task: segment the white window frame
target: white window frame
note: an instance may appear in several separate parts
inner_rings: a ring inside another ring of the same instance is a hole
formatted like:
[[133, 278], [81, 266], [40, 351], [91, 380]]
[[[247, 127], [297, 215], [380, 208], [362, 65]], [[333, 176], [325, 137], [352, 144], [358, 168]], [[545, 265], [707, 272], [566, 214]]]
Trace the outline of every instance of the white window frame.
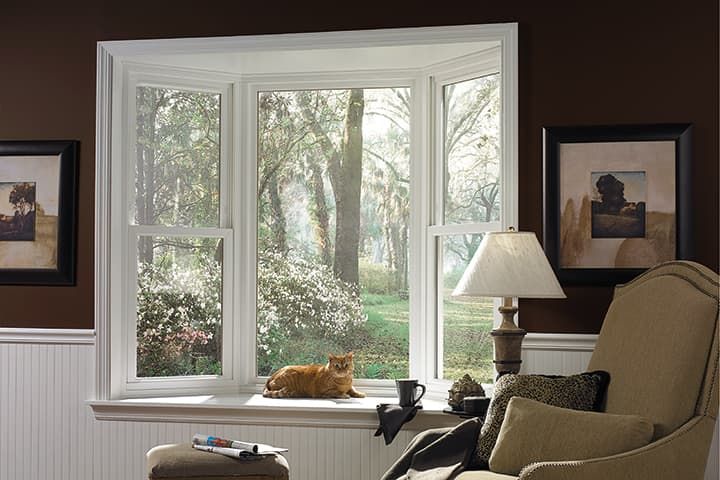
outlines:
[[[242, 180], [242, 190], [254, 195], [245, 197], [242, 207], [245, 211], [246, 221], [241, 224], [249, 230], [243, 235], [249, 247], [244, 252], [247, 256], [244, 263], [248, 265], [255, 265], [257, 261], [257, 195], [257, 164], [252, 162], [257, 160], [257, 93], [264, 91], [293, 91], [315, 89], [386, 88], [410, 88], [412, 92], [410, 157], [416, 162], [421, 161], [421, 154], [417, 152], [419, 132], [416, 124], [426, 102], [422, 96], [415, 94], [421, 82], [417, 74], [403, 70], [385, 70], [381, 73], [338, 72], [296, 75], [250, 75], [245, 77], [241, 83], [242, 96], [240, 102], [248, 107], [244, 109], [244, 139], [245, 151], [243, 164], [248, 166]], [[256, 389], [265, 383], [266, 377], [257, 376], [257, 343], [255, 339], [256, 319], [256, 293], [257, 283], [256, 272], [246, 269], [242, 283], [246, 301], [241, 306], [243, 317], [251, 320], [242, 323], [239, 327], [243, 333], [242, 351], [251, 353], [245, 360], [251, 368], [249, 373], [250, 383], [255, 385]], [[354, 379], [353, 383], [364, 391], [374, 393], [387, 393], [389, 380], [363, 379]], [[409, 263], [413, 272], [419, 263], [419, 258], [411, 252]], [[414, 180], [411, 173], [410, 190], [412, 196]], [[411, 203], [410, 216], [414, 219], [414, 210]], [[411, 320], [411, 330], [416, 324]], [[411, 343], [410, 350], [414, 348]]]
[[[233, 232], [230, 221], [232, 213], [232, 162], [230, 158], [233, 150], [232, 115], [223, 115], [233, 107], [233, 84], [228, 77], [175, 69], [165, 68], [127, 62], [122, 69], [116, 70], [114, 104], [114, 112], [121, 112], [118, 120], [122, 126], [113, 140], [113, 155], [111, 165], [111, 188], [115, 195], [112, 216], [119, 220], [113, 226], [118, 234], [110, 239], [113, 264], [121, 266], [112, 270], [113, 283], [122, 286], [110, 293], [114, 296], [113, 315], [126, 321], [112, 323], [113, 338], [121, 338], [120, 347], [113, 352], [116, 356], [111, 366], [118, 381], [113, 387], [113, 396], [120, 398], [141, 394], [164, 395], [181, 391], [185, 393], [204, 393], [207, 389], [233, 391], [237, 382], [238, 370], [232, 345], [234, 341], [233, 303]], [[222, 375], [144, 378], [136, 376], [137, 275], [137, 241], [140, 236], [206, 237], [223, 239], [223, 248], [222, 365]], [[220, 95], [220, 121], [219, 182], [220, 196], [217, 227], [193, 227], [135, 224], [133, 217], [136, 155], [136, 89], [140, 86], [208, 93]]]
[[[517, 224], [517, 24], [511, 24], [484, 25], [241, 37], [115, 42], [99, 42], [98, 53], [95, 232], [97, 400], [107, 400], [139, 396], [229, 392], [257, 392], [263, 380], [255, 375], [256, 195], [256, 138], [246, 125], [253, 125], [252, 92], [277, 85], [292, 89], [317, 88], [321, 82], [330, 88], [384, 86], [410, 86], [413, 90], [413, 113], [411, 128], [411, 175], [410, 265], [414, 272], [410, 279], [410, 308], [410, 375], [423, 381], [441, 397], [448, 383], [434, 378], [437, 367], [437, 341], [437, 304], [435, 240], [441, 234], [466, 232], [468, 226], [444, 226], [437, 221], [436, 194], [437, 162], [430, 161], [437, 153], [437, 132], [431, 131], [430, 116], [437, 113], [431, 82], [445, 81], [438, 69], [453, 70], [453, 75], [471, 74], [476, 78], [483, 61], [467, 57], [456, 61], [456, 68], [443, 64], [416, 71], [346, 72], [319, 75], [243, 76], [136, 64], [139, 55], [259, 50], [404, 45], [466, 41], [498, 41], [501, 61], [501, 148], [502, 204], [500, 225], [475, 225], [471, 228], [503, 228]], [[137, 270], [130, 234], [170, 234], [223, 237], [225, 250], [224, 269], [236, 265], [229, 275], [224, 273], [223, 326], [227, 328], [223, 346], [223, 374], [220, 378], [134, 379], [130, 373], [134, 323], [127, 321], [127, 313], [134, 311], [126, 291], [136, 284], [130, 272]], [[219, 92], [223, 101], [221, 125], [221, 188], [223, 195], [219, 228], [196, 229], [130, 225], [128, 195], [134, 191], [132, 165], [127, 159], [127, 145], [132, 145], [134, 129], [122, 122], [135, 119], [124, 102], [133, 83], [133, 74], [142, 82], [172, 88]], [[391, 381], [357, 380], [369, 394], [392, 393]]]
[[[500, 89], [501, 103], [506, 86], [501, 65], [497, 61], [499, 47], [467, 58], [457, 59], [439, 65], [427, 71], [430, 78], [431, 102], [433, 124], [429, 134], [433, 142], [431, 191], [428, 195], [432, 201], [429, 225], [426, 230], [427, 252], [427, 268], [434, 269], [435, 277], [425, 284], [425, 296], [428, 308], [433, 314], [426, 315], [425, 331], [429, 332], [427, 348], [435, 350], [435, 355], [428, 355], [425, 359], [425, 377], [428, 387], [433, 391], [446, 391], [452, 381], [441, 377], [444, 362], [443, 325], [441, 321], [443, 314], [443, 279], [441, 247], [442, 239], [452, 235], [472, 234], [502, 231], [517, 224], [517, 187], [516, 166], [504, 155], [507, 115], [500, 108], [500, 135], [501, 149], [500, 170], [501, 200], [500, 221], [446, 224], [445, 219], [445, 179], [447, 164], [444, 149], [444, 127], [443, 123], [444, 97], [444, 88], [449, 85], [493, 74], [499, 74], [501, 81]], [[502, 319], [495, 308], [492, 322], [496, 327]], [[499, 306], [499, 299], [494, 299], [495, 307]]]

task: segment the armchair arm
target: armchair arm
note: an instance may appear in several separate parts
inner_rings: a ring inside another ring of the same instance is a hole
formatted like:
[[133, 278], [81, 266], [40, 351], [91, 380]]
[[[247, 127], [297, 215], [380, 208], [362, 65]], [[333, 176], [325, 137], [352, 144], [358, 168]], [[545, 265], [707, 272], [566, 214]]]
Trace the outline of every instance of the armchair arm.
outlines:
[[641, 448], [607, 457], [579, 461], [543, 462], [528, 465], [521, 472], [519, 480], [598, 480], [615, 479], [638, 480], [673, 480], [677, 479], [692, 480], [703, 480], [708, 451], [714, 428], [714, 420], [706, 416], [695, 416], [671, 434]]

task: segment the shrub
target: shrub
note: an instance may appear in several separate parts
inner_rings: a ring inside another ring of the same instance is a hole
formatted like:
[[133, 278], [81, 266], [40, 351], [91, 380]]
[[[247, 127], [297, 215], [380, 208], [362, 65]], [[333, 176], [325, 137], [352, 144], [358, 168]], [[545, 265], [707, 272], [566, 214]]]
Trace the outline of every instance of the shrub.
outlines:
[[213, 265], [201, 266], [196, 270], [181, 269], [173, 264], [166, 266], [147, 264], [140, 269], [138, 281], [137, 316], [137, 375], [141, 377], [220, 374], [221, 370], [220, 358], [221, 350], [221, 284], [220, 269]]
[[359, 271], [360, 289], [363, 293], [372, 294], [394, 294], [398, 290], [395, 286], [395, 278], [393, 272], [389, 270], [385, 265], [381, 264], [372, 263], [365, 259], [361, 259], [359, 263]]
[[263, 252], [258, 263], [257, 327], [258, 373], [265, 376], [274, 369], [292, 363], [324, 362], [328, 353], [339, 353], [347, 343], [347, 336], [356, 327], [364, 323], [365, 319], [361, 302], [355, 288], [335, 278], [331, 269], [325, 265], [310, 261], [293, 254], [282, 254], [271, 252]]

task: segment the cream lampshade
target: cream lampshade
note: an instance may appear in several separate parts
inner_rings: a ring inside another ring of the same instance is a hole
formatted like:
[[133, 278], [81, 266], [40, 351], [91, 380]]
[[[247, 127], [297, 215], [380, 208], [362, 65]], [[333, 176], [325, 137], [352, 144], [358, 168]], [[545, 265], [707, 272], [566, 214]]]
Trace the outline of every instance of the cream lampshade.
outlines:
[[518, 309], [513, 305], [512, 298], [566, 298], [564, 293], [534, 233], [530, 232], [516, 232], [511, 227], [510, 231], [487, 233], [453, 292], [452, 296], [491, 297], [503, 297], [503, 305], [498, 309], [503, 317], [502, 325], [491, 332], [495, 345], [495, 356], [494, 363], [498, 373], [518, 373], [521, 363], [521, 344], [526, 332], [514, 323], [513, 318]]

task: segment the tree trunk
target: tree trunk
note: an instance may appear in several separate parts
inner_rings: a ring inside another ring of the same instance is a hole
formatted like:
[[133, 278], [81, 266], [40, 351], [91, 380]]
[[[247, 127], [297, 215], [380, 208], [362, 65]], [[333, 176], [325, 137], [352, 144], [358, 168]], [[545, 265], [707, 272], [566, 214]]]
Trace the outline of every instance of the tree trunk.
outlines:
[[312, 204], [310, 206], [310, 215], [315, 224], [314, 229], [314, 235], [316, 244], [323, 264], [330, 266], [332, 265], [332, 246], [330, 236], [329, 214], [325, 197], [325, 189], [321, 169], [317, 162], [314, 158], [308, 157], [306, 163], [310, 172], [310, 176], [308, 190]]
[[405, 220], [402, 225], [401, 229], [400, 252], [398, 252], [401, 262], [399, 267], [401, 278], [401, 289], [406, 291], [409, 287], [409, 283], [408, 274], [409, 270], [408, 259], [408, 248], [409, 234], [407, 224], [407, 220]]
[[360, 231], [361, 186], [362, 182], [362, 123], [364, 111], [363, 89], [352, 89], [349, 96], [345, 119], [345, 124], [342, 148], [342, 162], [338, 169], [339, 189], [333, 184], [336, 203], [336, 224], [334, 270], [336, 277], [350, 284], [359, 285], [358, 258]]
[[270, 227], [273, 234], [276, 251], [283, 253], [287, 252], [287, 244], [286, 221], [278, 186], [277, 176], [274, 174], [269, 178], [268, 185], [268, 191], [270, 198], [270, 208], [272, 219]]
[[[137, 105], [138, 109], [136, 133], [137, 137], [136, 153], [137, 159], [137, 177], [136, 181], [137, 189], [136, 196], [137, 224], [155, 224], [154, 211], [155, 173], [155, 125], [160, 102], [156, 95], [145, 89], [140, 89]], [[152, 264], [154, 259], [152, 237], [143, 236], [138, 239], [138, 253], [140, 263]]]
[[360, 216], [362, 173], [362, 123], [364, 111], [364, 98], [362, 89], [351, 89], [345, 114], [342, 148], [338, 150], [319, 121], [316, 113], [317, 107], [312, 107], [310, 95], [301, 96], [299, 100], [303, 115], [311, 132], [318, 142], [327, 161], [327, 169], [335, 200], [336, 214], [336, 225], [333, 270], [336, 277], [350, 284], [359, 286], [358, 256], [360, 233]]

